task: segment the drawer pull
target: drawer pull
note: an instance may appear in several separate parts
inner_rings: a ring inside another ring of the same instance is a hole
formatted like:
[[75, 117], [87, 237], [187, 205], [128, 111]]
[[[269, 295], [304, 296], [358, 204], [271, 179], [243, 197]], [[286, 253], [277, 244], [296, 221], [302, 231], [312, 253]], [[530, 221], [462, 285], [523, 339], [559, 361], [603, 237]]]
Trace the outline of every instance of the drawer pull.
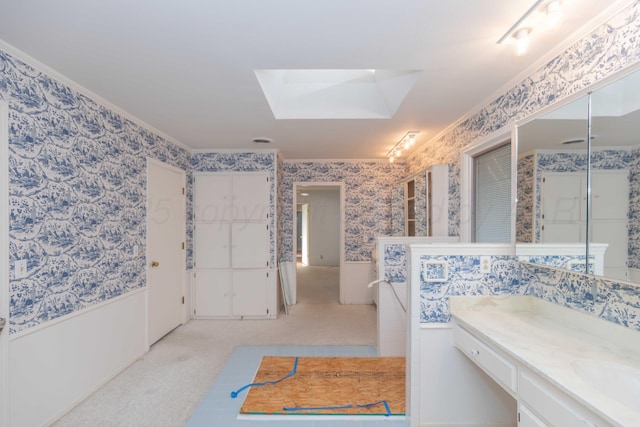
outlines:
[[471, 356], [477, 357], [478, 355], [479, 357], [480, 351], [477, 349], [471, 349], [470, 352]]

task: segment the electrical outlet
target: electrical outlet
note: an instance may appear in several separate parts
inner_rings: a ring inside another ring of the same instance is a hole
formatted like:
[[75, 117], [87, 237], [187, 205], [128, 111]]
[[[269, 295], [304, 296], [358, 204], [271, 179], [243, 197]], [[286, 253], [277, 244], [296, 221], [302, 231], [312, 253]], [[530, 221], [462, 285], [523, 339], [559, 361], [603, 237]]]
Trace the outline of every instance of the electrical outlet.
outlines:
[[20, 279], [26, 277], [27, 273], [27, 260], [16, 260], [14, 266], [14, 275], [15, 279]]
[[491, 257], [489, 256], [481, 256], [480, 259], [480, 272], [485, 273], [490, 273], [491, 271]]

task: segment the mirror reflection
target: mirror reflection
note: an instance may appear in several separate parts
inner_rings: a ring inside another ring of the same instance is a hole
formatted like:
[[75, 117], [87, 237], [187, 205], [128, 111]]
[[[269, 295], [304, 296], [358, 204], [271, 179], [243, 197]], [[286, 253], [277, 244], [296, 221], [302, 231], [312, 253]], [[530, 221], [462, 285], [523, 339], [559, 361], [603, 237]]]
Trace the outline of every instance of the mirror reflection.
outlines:
[[620, 79], [592, 93], [592, 136], [591, 143], [592, 153], [590, 165], [591, 179], [590, 243], [605, 242], [609, 244], [605, 257], [604, 275], [612, 278], [640, 282], [638, 274], [640, 266], [640, 212], [637, 205], [640, 200], [640, 167], [638, 162], [640, 154], [640, 72], [636, 72]]
[[448, 237], [449, 181], [449, 169], [447, 165], [432, 165], [427, 169], [400, 182], [393, 186], [392, 191], [391, 217], [392, 221], [392, 236]]
[[[640, 200], [640, 143], [638, 134], [640, 129], [640, 72], [627, 76], [591, 94], [591, 155], [588, 151], [588, 96], [583, 97], [548, 114], [518, 128], [518, 177], [517, 242], [530, 243], [585, 243], [585, 251], [589, 242], [589, 255], [597, 254], [606, 247], [602, 264], [594, 272], [613, 278], [640, 282], [637, 272], [640, 271], [640, 209], [635, 208]], [[586, 205], [589, 191], [589, 183], [591, 191], [590, 206]], [[589, 169], [590, 183], [586, 182]]]

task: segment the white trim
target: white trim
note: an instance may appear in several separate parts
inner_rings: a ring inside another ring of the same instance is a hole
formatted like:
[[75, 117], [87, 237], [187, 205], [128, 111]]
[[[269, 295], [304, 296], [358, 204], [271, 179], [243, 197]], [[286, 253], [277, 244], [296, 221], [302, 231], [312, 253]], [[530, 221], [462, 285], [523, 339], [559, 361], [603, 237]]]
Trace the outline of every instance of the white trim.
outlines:
[[265, 153], [276, 154], [279, 152], [277, 149], [269, 148], [262, 148], [264, 149], [256, 148], [245, 149], [241, 148], [200, 148], [198, 149], [191, 149], [191, 154], [205, 154], [228, 153], [250, 153], [261, 154]]
[[517, 146], [514, 145], [513, 132], [514, 134], [513, 125], [507, 129], [503, 128], [474, 142], [467, 146], [461, 151], [460, 170], [460, 242], [473, 242], [473, 224], [472, 219], [474, 215], [473, 192], [473, 158], [478, 155], [491, 150], [496, 147], [504, 144], [507, 140], [511, 140], [512, 170], [512, 208], [511, 241], [515, 243], [515, 211], [514, 207], [517, 194], [513, 172], [515, 165], [513, 159], [517, 154]]
[[140, 119], [123, 109], [110, 102], [59, 72], [41, 62], [16, 48], [5, 41], [0, 39], [0, 50], [10, 55], [65, 85], [78, 92], [138, 125], [165, 139], [191, 153], [191, 148]]
[[[151, 157], [147, 157], [147, 162], [151, 163], [155, 165], [172, 171], [173, 172], [184, 175], [186, 179], [186, 171], [180, 168], [161, 161], [157, 159]], [[147, 177], [148, 179], [148, 174]], [[185, 183], [186, 185], [186, 180]]]
[[9, 425], [10, 416], [9, 395], [10, 386], [9, 381], [9, 320], [10, 316], [9, 297], [10, 264], [9, 259], [9, 177], [8, 158], [9, 154], [8, 145], [8, 107], [6, 101], [0, 100], [0, 210], [0, 242], [0, 272], [4, 272], [0, 278], [0, 317], [6, 318], [6, 324], [4, 329], [0, 334], [0, 377], [6, 379], [0, 383], [0, 425]]
[[[283, 159], [283, 163], [334, 163], [338, 162], [347, 163], [389, 163], [388, 159]], [[405, 162], [397, 162], [393, 164], [405, 164]]]
[[[434, 255], [438, 256], [442, 255], [471, 256], [479, 256], [486, 255], [503, 256], [514, 255], [514, 245], [507, 243], [433, 243], [431, 244], [412, 244], [408, 245], [412, 253], [418, 253], [418, 256], [423, 255]], [[415, 273], [419, 272], [420, 266], [416, 266]]]
[[346, 286], [344, 282], [345, 250], [345, 199], [346, 195], [344, 182], [337, 181], [323, 182], [310, 181], [306, 182], [294, 181], [292, 187], [293, 196], [292, 213], [292, 253], [294, 268], [293, 280], [291, 280], [291, 285], [296, 291], [295, 293], [297, 297], [297, 268], [296, 264], [297, 244], [297, 187], [311, 187], [315, 186], [330, 187], [337, 187], [339, 191], [340, 207], [340, 235], [339, 239], [340, 243], [339, 254], [339, 299], [341, 304], [345, 303]]
[[102, 302], [94, 305], [89, 306], [64, 316], [62, 316], [52, 320], [27, 329], [16, 332], [10, 336], [10, 341], [14, 341], [25, 336], [32, 334], [80, 316], [95, 310], [97, 310], [126, 298], [130, 297], [138, 293], [146, 291], [147, 287], [138, 288], [126, 293]]

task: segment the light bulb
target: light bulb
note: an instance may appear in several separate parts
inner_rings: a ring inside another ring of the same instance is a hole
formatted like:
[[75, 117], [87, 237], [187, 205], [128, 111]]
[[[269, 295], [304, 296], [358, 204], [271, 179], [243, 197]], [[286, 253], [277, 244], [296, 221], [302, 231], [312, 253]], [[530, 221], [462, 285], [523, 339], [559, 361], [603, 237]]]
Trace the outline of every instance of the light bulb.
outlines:
[[563, 19], [563, 15], [560, 6], [560, 1], [554, 0], [547, 4], [546, 9], [546, 26], [550, 29], [554, 29], [559, 27]]
[[389, 158], [389, 162], [392, 163], [396, 160], [395, 159], [393, 155], [390, 155]]
[[402, 150], [400, 148], [396, 148], [394, 152], [394, 154], [396, 157], [400, 157], [402, 154]]
[[529, 38], [530, 30], [527, 28], [523, 28], [514, 33], [515, 45], [514, 52], [516, 56], [521, 56], [525, 55], [528, 51], [529, 45]]

